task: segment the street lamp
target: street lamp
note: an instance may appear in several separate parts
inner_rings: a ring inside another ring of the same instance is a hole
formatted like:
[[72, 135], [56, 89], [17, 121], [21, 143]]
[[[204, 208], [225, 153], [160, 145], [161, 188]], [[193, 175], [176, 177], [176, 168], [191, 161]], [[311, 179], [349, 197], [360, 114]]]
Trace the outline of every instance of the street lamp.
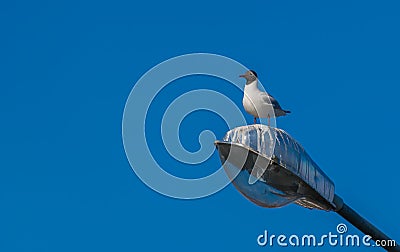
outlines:
[[[292, 203], [311, 209], [317, 209], [336, 212], [375, 241], [380, 240], [392, 240], [343, 202], [341, 198], [335, 194], [335, 185], [310, 157], [301, 145], [283, 130], [257, 124], [246, 126], [238, 127], [228, 131], [222, 141], [215, 142], [222, 163], [225, 171], [235, 187], [248, 199], [258, 205], [269, 208], [280, 207]], [[381, 246], [389, 251], [400, 251], [399, 245], [391, 246]]]

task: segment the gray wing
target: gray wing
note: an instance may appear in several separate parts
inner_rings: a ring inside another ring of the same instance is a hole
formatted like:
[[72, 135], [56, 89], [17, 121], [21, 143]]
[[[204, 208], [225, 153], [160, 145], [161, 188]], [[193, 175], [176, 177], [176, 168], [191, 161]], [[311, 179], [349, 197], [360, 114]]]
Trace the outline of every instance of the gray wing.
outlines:
[[268, 104], [272, 104], [273, 107], [276, 111], [276, 109], [281, 110], [283, 110], [277, 100], [272, 96], [264, 92], [260, 93], [260, 95], [263, 101]]

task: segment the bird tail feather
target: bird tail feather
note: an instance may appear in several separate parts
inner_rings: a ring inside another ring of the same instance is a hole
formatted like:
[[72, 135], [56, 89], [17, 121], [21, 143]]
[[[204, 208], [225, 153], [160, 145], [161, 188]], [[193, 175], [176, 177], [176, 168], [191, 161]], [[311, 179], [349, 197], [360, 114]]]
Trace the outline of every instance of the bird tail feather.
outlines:
[[285, 113], [290, 113], [292, 112], [288, 110], [284, 110]]

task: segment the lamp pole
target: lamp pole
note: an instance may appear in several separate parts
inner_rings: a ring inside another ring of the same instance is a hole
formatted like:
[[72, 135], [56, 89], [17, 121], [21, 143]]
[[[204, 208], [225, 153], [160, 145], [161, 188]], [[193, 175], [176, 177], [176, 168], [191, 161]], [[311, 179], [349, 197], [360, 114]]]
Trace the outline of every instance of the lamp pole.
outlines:
[[[343, 201], [339, 196], [335, 194], [334, 202], [337, 208], [333, 210], [345, 219], [362, 232], [367, 235], [371, 236], [371, 239], [384, 245], [380, 246], [388, 251], [399, 252], [400, 250], [400, 245], [396, 244], [394, 240], [389, 237], [376, 227], [367, 220], [360, 215]], [[395, 244], [389, 244], [393, 242]]]

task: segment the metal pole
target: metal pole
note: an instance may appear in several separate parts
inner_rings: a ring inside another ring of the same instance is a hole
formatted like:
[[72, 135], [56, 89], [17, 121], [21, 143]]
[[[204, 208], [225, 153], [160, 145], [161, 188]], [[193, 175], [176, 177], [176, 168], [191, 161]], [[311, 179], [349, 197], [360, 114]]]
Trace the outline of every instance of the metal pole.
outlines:
[[336, 207], [335, 211], [345, 219], [348, 221], [362, 232], [367, 235], [371, 236], [371, 239], [375, 241], [379, 240], [381, 244], [384, 239], [387, 245], [381, 247], [388, 251], [400, 252], [400, 246], [395, 241], [395, 245], [389, 246], [391, 244], [387, 244], [390, 241], [394, 241], [372, 224], [361, 216], [359, 214], [346, 204], [343, 201], [339, 196], [335, 195], [334, 200]]

